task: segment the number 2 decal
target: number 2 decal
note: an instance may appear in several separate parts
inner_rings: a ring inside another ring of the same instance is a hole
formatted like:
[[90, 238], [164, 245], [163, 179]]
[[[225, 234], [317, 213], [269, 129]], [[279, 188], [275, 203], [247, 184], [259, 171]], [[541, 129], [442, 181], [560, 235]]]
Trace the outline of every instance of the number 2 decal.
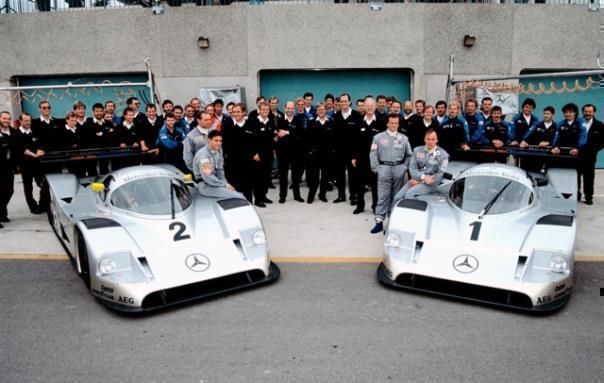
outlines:
[[185, 232], [186, 228], [185, 224], [181, 222], [172, 222], [169, 226], [169, 230], [171, 231], [175, 229], [177, 229], [177, 231], [174, 235], [173, 240], [176, 241], [184, 240], [192, 238], [187, 234], [182, 234]]
[[472, 227], [471, 240], [473, 241], [477, 241], [479, 236], [480, 231], [482, 222], [478, 221], [476, 221], [468, 225]]

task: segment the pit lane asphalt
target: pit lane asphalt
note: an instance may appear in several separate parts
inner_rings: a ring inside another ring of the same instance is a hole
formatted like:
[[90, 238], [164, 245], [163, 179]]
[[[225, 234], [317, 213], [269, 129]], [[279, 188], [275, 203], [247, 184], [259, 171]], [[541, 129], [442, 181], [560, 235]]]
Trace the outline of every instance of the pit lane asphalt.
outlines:
[[[604, 374], [604, 338], [602, 327], [604, 297], [599, 296], [604, 284], [604, 263], [584, 262], [576, 263], [574, 296], [566, 307], [552, 316], [539, 317], [386, 289], [377, 283], [375, 274], [384, 236], [367, 234], [373, 220], [369, 212], [353, 217], [349, 205], [316, 202], [311, 206], [289, 200], [285, 205], [276, 204], [260, 211], [268, 233], [272, 255], [281, 260], [282, 278], [274, 285], [142, 316], [120, 316], [93, 300], [65, 257], [44, 216], [31, 216], [24, 207], [19, 182], [9, 209], [11, 220], [0, 233], [0, 382], [130, 381], [135, 382], [261, 382], [476, 381], [602, 381]], [[604, 199], [599, 195], [593, 208], [580, 204], [577, 255], [583, 259], [602, 260], [603, 250], [601, 205]]]
[[141, 316], [126, 316], [115, 313], [94, 300], [66, 261], [2, 261], [0, 265], [0, 338], [0, 382], [9, 382], [339, 382], [440, 381], [556, 381], [595, 382], [604, 379], [604, 334], [602, 330], [604, 299], [598, 291], [604, 286], [604, 263], [577, 263], [573, 297], [565, 308], [551, 316], [533, 316], [486, 307], [386, 289], [376, 282], [376, 264], [282, 264], [283, 277], [273, 285]]

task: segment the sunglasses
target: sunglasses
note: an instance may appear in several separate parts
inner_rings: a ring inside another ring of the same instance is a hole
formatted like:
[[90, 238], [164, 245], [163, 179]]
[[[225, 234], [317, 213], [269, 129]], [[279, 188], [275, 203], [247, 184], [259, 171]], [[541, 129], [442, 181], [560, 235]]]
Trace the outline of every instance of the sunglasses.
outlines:
[[51, 107], [49, 106], [45, 106], [41, 107], [41, 109], [51, 109]]

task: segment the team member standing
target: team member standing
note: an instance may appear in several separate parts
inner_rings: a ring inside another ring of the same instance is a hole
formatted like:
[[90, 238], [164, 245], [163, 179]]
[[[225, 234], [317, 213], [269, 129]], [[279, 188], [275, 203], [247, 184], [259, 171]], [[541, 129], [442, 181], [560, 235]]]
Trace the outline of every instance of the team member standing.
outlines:
[[446, 113], [447, 109], [447, 104], [445, 101], [441, 100], [435, 104], [436, 114], [433, 118], [437, 121], [440, 126], [443, 123], [447, 117]]
[[304, 126], [300, 125], [294, 115], [294, 102], [288, 101], [285, 106], [285, 115], [277, 120], [277, 155], [279, 170], [279, 203], [284, 203], [286, 199], [288, 187], [288, 172], [291, 167], [292, 181], [292, 190], [294, 195], [294, 199], [299, 202], [304, 202], [300, 194], [300, 179], [304, 164]]
[[512, 120], [514, 125], [514, 130], [515, 136], [511, 140], [511, 145], [514, 146], [520, 143], [528, 131], [531, 127], [539, 122], [538, 118], [533, 114], [536, 104], [532, 98], [528, 98], [523, 101], [522, 106], [522, 111], [518, 113], [514, 116]]
[[307, 155], [308, 157], [306, 170], [307, 182], [309, 190], [307, 199], [307, 203], [313, 203], [318, 188], [319, 192], [318, 197], [322, 202], [327, 202], [326, 194], [328, 190], [329, 173], [330, 167], [334, 160], [335, 154], [334, 139], [335, 141], [335, 129], [332, 121], [327, 118], [326, 113], [326, 106], [322, 103], [317, 103], [316, 110], [317, 117], [309, 121], [306, 135]]
[[595, 170], [597, 154], [604, 146], [604, 124], [595, 118], [596, 107], [592, 104], [587, 104], [583, 106], [583, 126], [587, 134], [587, 140], [582, 153], [582, 157], [580, 161], [578, 172], [578, 181], [579, 201], [581, 192], [581, 178], [583, 178], [583, 191], [586, 205], [592, 205], [593, 201]]
[[[65, 117], [65, 126], [62, 130], [62, 135], [60, 138], [60, 143], [58, 149], [62, 151], [82, 150], [81, 133], [78, 127], [78, 124], [76, 112], [70, 110]], [[87, 174], [81, 163], [75, 161], [67, 164], [68, 171], [78, 177], [83, 177]]]
[[251, 145], [253, 138], [253, 132], [248, 127], [245, 114], [245, 109], [242, 104], [238, 103], [233, 105], [231, 110], [232, 124], [226, 124], [223, 132], [223, 152], [225, 160], [225, 174], [227, 179], [236, 189], [241, 191], [245, 195], [249, 202], [252, 202], [252, 198], [251, 179], [250, 175], [252, 162]]
[[154, 164], [160, 162], [160, 150], [157, 146], [157, 140], [159, 136], [159, 132], [163, 126], [164, 122], [164, 118], [157, 115], [156, 105], [152, 104], [148, 104], [146, 107], [146, 117], [139, 132], [140, 136], [140, 142], [141, 150], [147, 154], [143, 159], [143, 164]]
[[222, 136], [220, 131], [213, 130], [208, 133], [208, 139], [207, 144], [196, 153], [194, 160], [194, 173], [195, 179], [200, 180], [198, 187], [198, 191], [202, 196], [211, 197], [222, 199], [235, 198], [244, 198], [240, 193], [236, 192], [234, 188], [226, 180], [224, 168], [224, 160], [222, 150]]
[[40, 164], [40, 159], [46, 154], [42, 148], [40, 139], [31, 129], [32, 120], [30, 114], [23, 112], [19, 118], [20, 122], [20, 126], [16, 133], [17, 144], [20, 155], [19, 162], [19, 166], [23, 183], [23, 188], [25, 199], [31, 213], [36, 214], [40, 214], [44, 211], [39, 206], [48, 206], [49, 201], [45, 200], [46, 194], [40, 191], [39, 204], [33, 196], [33, 191], [32, 182], [35, 182], [41, 191], [45, 181]]
[[259, 113], [257, 117], [249, 121], [251, 130], [254, 132], [253, 149], [254, 173], [253, 188], [255, 200], [254, 202], [256, 206], [265, 207], [267, 203], [272, 203], [272, 200], [268, 199], [267, 194], [271, 178], [273, 155], [273, 143], [274, 135], [273, 124], [270, 117], [270, 108], [268, 102], [262, 102], [259, 106]]
[[335, 135], [335, 143], [336, 157], [333, 166], [334, 175], [338, 192], [338, 197], [332, 202], [337, 203], [346, 201], [346, 173], [348, 173], [348, 184], [351, 204], [355, 205], [357, 201], [359, 189], [358, 178], [354, 169], [351, 164], [353, 148], [355, 144], [354, 138], [358, 132], [361, 119], [361, 115], [356, 111], [351, 108], [351, 99], [349, 94], [344, 93], [340, 95], [340, 102], [341, 110], [335, 113], [334, 121]]
[[163, 161], [176, 167], [184, 173], [189, 173], [190, 171], [185, 164], [183, 157], [183, 142], [185, 138], [185, 135], [182, 129], [176, 127], [175, 124], [176, 120], [173, 114], [167, 114], [165, 118], [165, 123], [159, 133], [159, 137], [157, 143], [161, 153]]
[[475, 139], [479, 138], [479, 137], [484, 125], [484, 120], [481, 113], [477, 113], [477, 103], [474, 99], [470, 99], [466, 101], [465, 114], [463, 115], [468, 125], [469, 131], [469, 136], [471, 140], [473, 144]]
[[493, 106], [493, 102], [492, 98], [488, 97], [484, 97], [481, 101], [481, 115], [485, 123], [491, 118], [491, 110]]
[[[4, 111], [0, 113], [0, 222], [4, 223], [9, 222], [7, 207], [14, 192], [14, 175], [19, 155], [17, 145], [16, 136], [11, 126], [11, 113]], [[3, 226], [0, 223], [0, 228]]]
[[439, 125], [437, 121], [433, 118], [434, 114], [434, 108], [432, 105], [424, 106], [422, 117], [417, 117], [414, 122], [414, 123], [408, 132], [408, 137], [411, 147], [414, 148], [423, 145], [424, 142], [425, 132], [430, 129], [437, 130], [439, 129]]
[[470, 142], [469, 133], [469, 128], [467, 123], [463, 117], [459, 116], [459, 104], [456, 102], [452, 102], [449, 109], [449, 116], [446, 117], [441, 124], [437, 132], [440, 145], [447, 153], [453, 153], [455, 149], [469, 150], [470, 148], [468, 144]]
[[371, 169], [377, 176], [378, 199], [375, 211], [375, 226], [371, 229], [371, 233], [375, 234], [383, 231], [383, 222], [387, 216], [392, 206], [393, 199], [403, 185], [405, 174], [408, 168], [412, 152], [409, 142], [407, 137], [398, 131], [399, 127], [399, 115], [393, 113], [388, 116], [387, 123], [387, 130], [375, 135], [371, 146], [370, 157]]
[[[123, 121], [118, 126], [115, 131], [116, 137], [116, 141], [121, 149], [139, 149], [140, 147], [139, 127], [135, 123], [134, 110], [128, 107], [124, 110], [123, 117]], [[116, 158], [112, 160], [112, 170], [116, 170], [124, 167], [136, 165], [140, 163], [140, 159], [128, 158]]]
[[351, 162], [358, 173], [359, 185], [359, 194], [356, 207], [352, 214], [358, 214], [364, 211], [365, 206], [364, 195], [368, 187], [371, 187], [372, 203], [372, 210], [374, 210], [377, 203], [377, 177], [371, 170], [369, 159], [369, 155], [372, 142], [375, 135], [385, 130], [383, 121], [378, 120], [375, 114], [375, 100], [371, 97], [367, 97], [364, 101], [365, 114], [359, 126], [359, 130], [356, 135], [356, 140], [355, 147]]
[[479, 137], [476, 141], [477, 142], [484, 145], [489, 145], [499, 149], [506, 145], [508, 145], [515, 137], [513, 125], [502, 119], [502, 109], [498, 106], [494, 106], [491, 111], [491, 119], [486, 122]]
[[[530, 146], [538, 146], [542, 148], [546, 148], [552, 145], [558, 130], [558, 126], [553, 119], [554, 118], [555, 110], [552, 106], [546, 106], [543, 111], [543, 120], [535, 124], [525, 133], [519, 146], [523, 148]], [[544, 162], [539, 158], [525, 157], [521, 159], [520, 164], [521, 168], [530, 171], [539, 171], [543, 168]]]
[[58, 140], [60, 136], [60, 132], [64, 125], [64, 122], [51, 116], [51, 104], [45, 100], [39, 103], [39, 107], [40, 117], [33, 120], [32, 123], [32, 129], [38, 136], [42, 143], [43, 148], [46, 152], [56, 150], [58, 145]]
[[565, 116], [565, 120], [561, 121], [558, 125], [557, 133], [552, 144], [555, 147], [551, 150], [553, 154], [560, 154], [560, 147], [565, 147], [570, 148], [570, 156], [579, 156], [579, 150], [585, 145], [587, 138], [587, 133], [584, 126], [577, 120], [578, 108], [574, 103], [570, 103], [563, 106], [563, 111]]
[[447, 152], [438, 146], [438, 138], [436, 132], [430, 128], [425, 135], [425, 145], [415, 148], [413, 151], [409, 167], [411, 178], [408, 182], [396, 195], [394, 199], [393, 204], [404, 198], [413, 198], [417, 196], [434, 192], [442, 180], [449, 161], [449, 157]]
[[203, 112], [199, 114], [197, 121], [197, 126], [187, 134], [183, 144], [183, 156], [184, 162], [188, 169], [193, 170], [193, 160], [197, 151], [204, 147], [207, 144], [209, 131], [212, 125], [212, 117], [208, 112]]

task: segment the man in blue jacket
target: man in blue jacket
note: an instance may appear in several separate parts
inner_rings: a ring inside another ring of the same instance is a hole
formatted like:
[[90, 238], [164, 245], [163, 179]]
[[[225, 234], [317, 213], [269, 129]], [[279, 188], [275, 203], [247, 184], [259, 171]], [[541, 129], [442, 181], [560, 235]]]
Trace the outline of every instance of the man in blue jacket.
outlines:
[[183, 157], [183, 142], [185, 138], [184, 131], [180, 128], [175, 127], [176, 118], [173, 113], [167, 113], [165, 117], [165, 121], [164, 125], [160, 131], [157, 143], [164, 162], [174, 166], [185, 173], [190, 173], [190, 171], [185, 164]]

